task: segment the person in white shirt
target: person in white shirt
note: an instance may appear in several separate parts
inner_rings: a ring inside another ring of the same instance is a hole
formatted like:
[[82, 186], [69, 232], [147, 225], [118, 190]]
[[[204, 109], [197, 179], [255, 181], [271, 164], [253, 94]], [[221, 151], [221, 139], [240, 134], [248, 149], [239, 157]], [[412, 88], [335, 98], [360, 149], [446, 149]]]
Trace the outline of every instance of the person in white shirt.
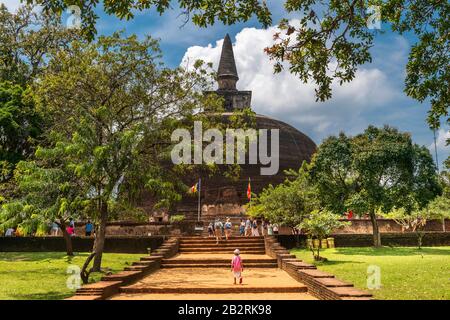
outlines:
[[14, 236], [15, 232], [16, 231], [12, 228], [9, 228], [6, 230], [5, 237], [10, 237]]

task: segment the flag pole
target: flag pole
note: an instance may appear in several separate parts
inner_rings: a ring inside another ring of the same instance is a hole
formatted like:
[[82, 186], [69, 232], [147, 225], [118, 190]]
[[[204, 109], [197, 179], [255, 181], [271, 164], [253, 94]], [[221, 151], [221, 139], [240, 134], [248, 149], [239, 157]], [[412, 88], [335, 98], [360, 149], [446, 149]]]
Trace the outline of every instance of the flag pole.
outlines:
[[198, 222], [200, 222], [200, 202], [201, 186], [201, 178], [199, 178], [198, 189]]
[[251, 180], [249, 176], [248, 183], [248, 190], [250, 190], [248, 198], [249, 198], [249, 209], [251, 206]]

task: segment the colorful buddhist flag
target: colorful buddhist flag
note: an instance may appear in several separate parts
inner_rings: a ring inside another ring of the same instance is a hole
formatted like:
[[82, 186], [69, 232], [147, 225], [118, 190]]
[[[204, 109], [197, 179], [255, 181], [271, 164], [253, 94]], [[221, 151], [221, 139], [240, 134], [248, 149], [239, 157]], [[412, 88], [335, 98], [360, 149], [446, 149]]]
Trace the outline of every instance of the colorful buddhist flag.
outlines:
[[247, 197], [250, 201], [251, 199], [251, 182], [249, 177], [249, 179], [247, 191]]
[[198, 183], [194, 184], [189, 190], [189, 193], [196, 193], [198, 190]]

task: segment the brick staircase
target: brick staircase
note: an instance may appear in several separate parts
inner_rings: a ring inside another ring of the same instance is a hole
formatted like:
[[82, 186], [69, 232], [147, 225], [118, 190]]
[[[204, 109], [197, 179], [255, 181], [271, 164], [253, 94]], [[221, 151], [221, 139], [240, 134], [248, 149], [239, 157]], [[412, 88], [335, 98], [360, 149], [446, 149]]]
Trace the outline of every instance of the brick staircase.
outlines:
[[[229, 268], [230, 264], [230, 259], [212, 258], [210, 259], [199, 260], [197, 259], [163, 259], [161, 266], [163, 268], [220, 268], [224, 269]], [[245, 268], [277, 268], [277, 260], [270, 258], [247, 258], [245, 261]]]
[[[349, 283], [337, 279], [331, 274], [318, 270], [314, 265], [306, 263], [298, 259], [278, 243], [274, 237], [232, 237], [227, 241], [223, 240], [216, 244], [215, 238], [199, 237], [168, 238], [158, 249], [116, 274], [104, 276], [100, 282], [86, 285], [79, 289], [69, 300], [87, 300], [135, 298], [143, 295], [147, 299], [157, 299], [158, 295], [166, 296], [172, 294], [176, 297], [187, 297], [191, 299], [195, 296], [204, 299], [213, 295], [218, 298], [257, 298], [290, 297], [294, 299], [308, 299], [315, 298], [331, 300], [369, 300], [373, 298], [369, 292], [355, 288]], [[244, 258], [244, 286], [231, 285], [230, 259], [235, 248], [239, 248]]]
[[231, 237], [227, 242], [224, 238], [217, 244], [215, 238], [193, 237], [181, 237], [179, 244], [179, 252], [185, 254], [208, 253], [226, 253], [230, 254], [237, 248], [240, 250], [241, 254], [265, 254], [265, 248], [264, 237]]
[[[288, 274], [278, 268], [278, 263], [277, 259], [266, 255], [264, 237], [231, 237], [227, 242], [224, 238], [217, 244], [215, 238], [187, 236], [178, 239], [178, 245], [179, 255], [169, 258], [163, 258], [161, 262], [161, 269], [154, 274], [134, 284], [120, 287], [120, 293], [125, 296], [161, 294], [170, 294], [183, 295], [190, 294], [199, 295], [222, 294], [226, 295], [235, 294], [306, 294], [307, 290], [306, 286], [293, 280]], [[230, 263], [233, 252], [237, 247], [240, 251], [244, 260], [244, 278], [248, 280], [243, 286], [233, 286], [230, 270]], [[140, 262], [145, 262], [146, 258], [142, 258]]]

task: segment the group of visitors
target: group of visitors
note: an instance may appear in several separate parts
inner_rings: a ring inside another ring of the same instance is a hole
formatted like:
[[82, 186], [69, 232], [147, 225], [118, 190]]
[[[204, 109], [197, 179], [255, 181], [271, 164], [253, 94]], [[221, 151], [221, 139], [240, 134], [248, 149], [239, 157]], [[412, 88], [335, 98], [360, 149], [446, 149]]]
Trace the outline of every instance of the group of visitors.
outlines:
[[208, 226], [208, 233], [209, 237], [211, 237], [215, 236], [216, 238], [216, 242], [219, 243], [219, 239], [220, 241], [224, 235], [226, 240], [227, 240], [231, 237], [232, 233], [232, 224], [229, 218], [227, 218], [225, 223], [222, 222], [220, 218], [216, 218], [214, 222], [211, 222]]
[[[94, 230], [94, 226], [90, 220], [88, 220], [84, 227], [85, 231], [85, 235], [86, 237], [90, 237], [93, 234]], [[68, 226], [66, 227], [66, 231], [69, 235], [70, 237], [75, 236], [75, 223], [73, 219], [70, 219]], [[54, 229], [56, 225], [56, 236], [57, 234], [59, 229], [59, 225], [55, 222], [53, 223], [53, 227]]]
[[[240, 218], [239, 231], [239, 236], [243, 237], [247, 237], [265, 235], [271, 235], [278, 234], [278, 224], [272, 224], [263, 219], [261, 223], [256, 219], [247, 218], [246, 220]], [[225, 223], [222, 222], [220, 217], [217, 217], [214, 221], [210, 222], [208, 226], [208, 233], [209, 237], [216, 237], [217, 244], [224, 236], [227, 241], [231, 237], [232, 233], [232, 228], [233, 226], [230, 220], [230, 218], [226, 218]]]
[[[50, 235], [53, 236], [58, 236], [60, 235], [61, 225], [56, 221], [54, 221], [51, 225], [50, 231]], [[68, 224], [65, 229], [68, 235], [72, 237], [73, 236], [75, 236], [75, 222], [71, 217]], [[85, 231], [85, 236], [90, 237], [94, 232], [94, 226], [90, 220], [88, 220], [84, 227]], [[12, 227], [7, 229], [5, 233], [5, 237], [8, 237], [21, 236], [19, 228], [12, 228]]]

